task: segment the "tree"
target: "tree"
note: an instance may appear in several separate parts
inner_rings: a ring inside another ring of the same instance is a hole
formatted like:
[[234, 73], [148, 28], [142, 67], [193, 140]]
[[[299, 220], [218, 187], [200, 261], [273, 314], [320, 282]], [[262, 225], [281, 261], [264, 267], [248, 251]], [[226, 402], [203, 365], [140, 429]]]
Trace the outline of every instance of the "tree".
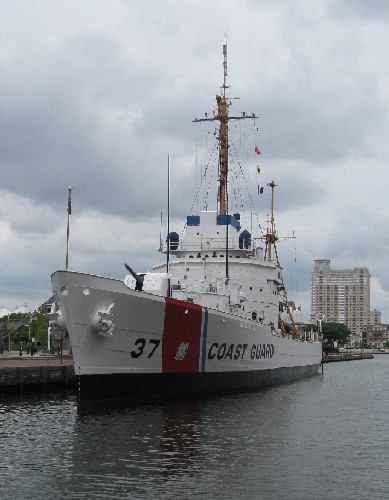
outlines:
[[47, 346], [48, 340], [48, 332], [49, 320], [44, 316], [47, 312], [46, 307], [42, 307], [34, 313], [33, 317], [36, 318], [32, 323], [32, 331], [34, 335], [36, 344], [38, 344], [42, 347]]
[[341, 344], [346, 344], [349, 340], [351, 333], [347, 326], [343, 324], [339, 323], [322, 323], [323, 342], [328, 347], [324, 350], [327, 352], [333, 351], [332, 347], [335, 341]]
[[29, 314], [27, 313], [12, 313], [8, 315], [8, 320], [21, 321], [24, 319], [26, 320], [26, 324], [22, 325], [15, 330], [12, 331], [11, 336], [11, 343], [14, 343], [19, 344], [20, 341], [27, 341], [28, 339], [29, 328], [26, 325]]
[[25, 325], [21, 326], [12, 332], [11, 336], [13, 344], [19, 344], [20, 340], [26, 342], [30, 339], [35, 338], [35, 343], [43, 347], [47, 346], [48, 338], [48, 328], [49, 322], [45, 315], [47, 311], [45, 307], [43, 307], [36, 311], [32, 315], [24, 313], [12, 313], [8, 316], [10, 320], [19, 320], [26, 319]]

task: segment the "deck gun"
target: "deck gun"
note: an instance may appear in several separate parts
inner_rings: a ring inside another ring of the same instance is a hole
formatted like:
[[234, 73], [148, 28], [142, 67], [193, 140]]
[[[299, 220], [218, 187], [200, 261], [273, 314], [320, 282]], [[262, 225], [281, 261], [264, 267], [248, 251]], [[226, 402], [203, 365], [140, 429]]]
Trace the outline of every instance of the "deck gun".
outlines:
[[144, 276], [141, 276], [136, 273], [133, 270], [127, 263], [124, 263], [124, 266], [129, 272], [136, 281], [136, 287], [135, 289], [139, 291], [142, 291], [144, 279]]

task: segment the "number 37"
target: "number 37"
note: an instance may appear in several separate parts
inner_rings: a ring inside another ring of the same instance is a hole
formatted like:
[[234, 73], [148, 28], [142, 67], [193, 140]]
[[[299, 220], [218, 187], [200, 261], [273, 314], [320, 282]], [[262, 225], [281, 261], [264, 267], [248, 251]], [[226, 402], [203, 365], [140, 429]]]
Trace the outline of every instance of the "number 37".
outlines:
[[[137, 346], [137, 350], [135, 351], [136, 350], [131, 351], [131, 355], [133, 358], [137, 358], [144, 354], [146, 354], [144, 351], [147, 341], [143, 338], [138, 338], [135, 342], [135, 346]], [[148, 343], [154, 346], [147, 356], [147, 358], [151, 358], [155, 352], [161, 341], [159, 340], [149, 339]]]

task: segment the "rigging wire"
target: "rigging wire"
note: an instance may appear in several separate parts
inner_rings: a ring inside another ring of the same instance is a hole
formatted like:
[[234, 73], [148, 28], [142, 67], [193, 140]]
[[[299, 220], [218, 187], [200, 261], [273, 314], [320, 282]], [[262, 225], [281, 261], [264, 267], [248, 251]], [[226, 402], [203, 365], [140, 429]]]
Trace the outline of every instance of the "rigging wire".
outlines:
[[233, 151], [236, 157], [236, 160], [239, 166], [240, 172], [242, 175], [243, 180], [250, 200], [252, 209], [253, 209], [257, 222], [259, 228], [263, 235], [264, 232], [260, 223], [258, 214], [255, 208], [254, 202], [252, 196], [250, 192], [246, 178], [244, 174], [244, 171], [242, 166], [237, 155], [236, 149], [234, 144], [233, 141], [230, 141], [231, 145], [232, 145]]
[[[241, 162], [240, 162], [237, 148], [232, 138], [233, 133], [229, 135], [230, 159], [230, 183], [233, 187], [232, 195], [233, 201], [237, 212], [243, 212], [244, 217], [247, 217], [240, 180], [243, 179], [244, 187], [250, 201], [251, 209], [251, 221], [253, 211], [258, 227], [263, 235], [264, 231], [259, 220], [259, 215], [256, 209], [246, 176]], [[200, 182], [198, 186], [196, 181], [196, 194], [190, 212], [191, 214], [197, 202], [198, 208], [201, 202], [200, 197], [201, 190], [205, 188], [204, 197], [204, 204], [203, 209], [207, 209], [209, 195], [216, 164], [218, 169], [218, 158], [216, 154], [219, 145], [215, 142], [207, 163], [204, 158], [204, 172], [203, 169], [203, 161], [201, 160]], [[233, 122], [233, 126], [231, 132], [239, 133], [239, 150], [245, 154], [248, 163], [249, 163], [248, 148], [249, 139], [246, 128], [242, 129], [247, 126], [243, 123], [239, 122]], [[196, 155], [199, 155], [198, 151], [206, 151], [208, 148], [208, 135], [211, 133], [207, 129], [205, 124], [201, 124], [201, 132], [205, 131], [205, 138], [206, 148], [200, 148], [196, 139]], [[259, 130], [254, 124], [254, 133], [256, 136]]]
[[217, 148], [216, 144], [215, 144], [211, 153], [211, 156], [208, 162], [205, 166], [205, 168], [200, 180], [200, 184], [198, 188], [191, 208], [189, 213], [193, 214], [193, 209], [195, 205], [199, 198], [199, 194], [201, 189], [205, 183], [206, 177], [212, 160], [213, 158], [213, 166], [211, 169], [210, 178], [208, 183], [208, 187], [206, 191], [205, 198], [205, 203], [206, 205], [209, 193], [209, 187], [213, 176], [215, 161], [214, 155]]

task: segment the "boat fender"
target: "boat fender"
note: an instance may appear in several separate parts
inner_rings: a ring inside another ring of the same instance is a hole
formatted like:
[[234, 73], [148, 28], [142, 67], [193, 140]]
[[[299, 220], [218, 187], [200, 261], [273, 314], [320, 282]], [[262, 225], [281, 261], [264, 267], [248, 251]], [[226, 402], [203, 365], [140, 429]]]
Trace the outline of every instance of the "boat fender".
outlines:
[[92, 316], [90, 322], [90, 326], [97, 334], [108, 337], [112, 336], [115, 326], [112, 320], [113, 315], [114, 303], [113, 303], [107, 308], [102, 308], [96, 311]]

